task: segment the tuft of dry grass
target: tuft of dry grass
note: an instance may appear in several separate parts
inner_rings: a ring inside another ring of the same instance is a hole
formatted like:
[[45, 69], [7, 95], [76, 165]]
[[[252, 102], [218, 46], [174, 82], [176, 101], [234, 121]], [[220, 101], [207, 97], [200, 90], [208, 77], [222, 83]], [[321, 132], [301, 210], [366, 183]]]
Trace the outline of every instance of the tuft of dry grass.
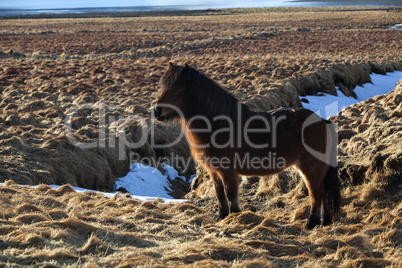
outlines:
[[92, 234], [86, 243], [81, 247], [83, 248], [78, 249], [79, 252], [85, 254], [90, 252], [94, 252], [98, 250], [102, 250], [102, 251], [106, 250], [106, 246], [104, 242], [97, 237], [95, 236], [97, 235]]

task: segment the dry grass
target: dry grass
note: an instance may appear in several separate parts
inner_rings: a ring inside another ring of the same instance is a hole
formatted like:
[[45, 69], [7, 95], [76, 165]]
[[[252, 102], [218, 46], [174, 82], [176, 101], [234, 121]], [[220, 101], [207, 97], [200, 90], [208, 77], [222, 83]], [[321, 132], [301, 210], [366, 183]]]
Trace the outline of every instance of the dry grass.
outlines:
[[[129, 154], [130, 150], [111, 146], [82, 150], [70, 143], [65, 127], [66, 116], [72, 115], [69, 135], [82, 142], [93, 142], [100, 136], [112, 137], [107, 142], [118, 144], [119, 133], [125, 132], [128, 143], [136, 141], [143, 126], [150, 123], [148, 109], [157, 94], [159, 78], [168, 62], [188, 63], [204, 71], [255, 110], [266, 110], [282, 106], [300, 106], [299, 95], [321, 92], [333, 93], [336, 84], [346, 94], [353, 95], [353, 86], [369, 81], [369, 72], [384, 73], [401, 67], [401, 31], [388, 30], [389, 26], [399, 23], [401, 9], [314, 8], [310, 9], [279, 9], [228, 10], [201, 12], [188, 16], [161, 16], [151, 17], [13, 20], [0, 20], [0, 102], [0, 181], [10, 180], [0, 187], [0, 266], [163, 267], [296, 267], [398, 267], [402, 261], [401, 236], [402, 222], [401, 183], [401, 86], [390, 94], [350, 107], [332, 119], [339, 124], [340, 175], [343, 185], [342, 219], [334, 225], [307, 231], [303, 228], [309, 208], [309, 201], [299, 175], [294, 169], [269, 178], [243, 178], [241, 194], [243, 213], [235, 214], [220, 222], [216, 221], [217, 206], [212, 185], [199, 169], [197, 183], [188, 195], [189, 203], [172, 205], [158, 201], [141, 203], [122, 194], [108, 200], [99, 194], [79, 194], [67, 185], [55, 191], [45, 184], [70, 184], [95, 189], [111, 190], [114, 180], [128, 171], [129, 159], [118, 161], [119, 153]], [[187, 142], [183, 141], [166, 151], [154, 150], [148, 142], [136, 151], [140, 156], [154, 159], [171, 154], [189, 157]], [[156, 124], [156, 139], [157, 143], [168, 143], [181, 132], [177, 126]], [[176, 168], [188, 176], [196, 171], [194, 164], [186, 171], [179, 163]], [[95, 108], [72, 111], [79, 104], [91, 104]], [[99, 108], [105, 109], [106, 121], [100, 121]], [[33, 189], [14, 184], [42, 184]], [[126, 118], [133, 114], [138, 117], [130, 121]], [[100, 125], [105, 125], [106, 134], [99, 129]], [[181, 190], [187, 186], [177, 182]]]
[[[47, 191], [18, 186], [9, 180], [5, 186], [1, 186], [1, 213], [0, 244], [3, 256], [0, 263], [27, 266], [45, 265], [51, 263], [57, 266], [95, 265], [111, 267], [124, 266], [214, 266], [237, 267], [272, 266], [276, 267], [295, 266], [307, 266], [318, 262], [320, 266], [336, 267], [341, 266], [354, 267], [368, 262], [375, 266], [392, 265], [396, 266], [401, 260], [401, 228], [402, 218], [400, 214], [402, 203], [390, 205], [385, 201], [366, 203], [363, 208], [352, 202], [343, 206], [343, 216], [340, 222], [328, 227], [308, 231], [304, 229], [305, 218], [288, 219], [302, 207], [308, 205], [308, 199], [300, 188], [299, 198], [293, 200], [285, 194], [273, 194], [270, 198], [281, 197], [287, 202], [281, 208], [268, 206], [268, 195], [263, 199], [244, 192], [242, 199], [243, 206], [252, 205], [256, 208], [254, 212], [246, 209], [243, 213], [233, 214], [223, 221], [215, 222], [215, 214], [209, 209], [205, 210], [192, 204], [166, 204], [158, 202], [137, 202], [123, 195], [108, 199], [100, 195], [78, 194], [71, 190]], [[216, 202], [212, 198], [203, 200], [206, 207], [216, 206]], [[42, 202], [50, 199], [59, 206], [56, 210], [51, 202]], [[357, 209], [360, 219], [357, 224], [354, 213]], [[387, 209], [378, 209], [386, 204]], [[344, 198], [352, 198], [347, 193]]]

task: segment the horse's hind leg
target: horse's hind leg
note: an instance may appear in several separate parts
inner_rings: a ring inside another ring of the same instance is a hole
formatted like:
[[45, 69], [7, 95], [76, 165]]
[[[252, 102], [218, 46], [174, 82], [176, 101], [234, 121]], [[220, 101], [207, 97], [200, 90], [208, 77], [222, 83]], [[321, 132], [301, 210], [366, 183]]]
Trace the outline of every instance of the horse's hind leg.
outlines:
[[323, 217], [323, 226], [326, 226], [331, 224], [332, 222], [332, 218], [331, 211], [329, 207], [329, 205], [325, 199], [324, 197], [323, 202], [323, 208], [324, 212]]
[[227, 199], [225, 192], [225, 188], [221, 179], [216, 173], [212, 172], [209, 174], [213, 181], [216, 193], [217, 198], [219, 203], [219, 219], [223, 219], [227, 216], [229, 215], [229, 207]]
[[306, 226], [307, 229], [311, 229], [320, 224], [321, 208], [323, 200], [324, 195], [323, 180], [326, 174], [327, 170], [327, 165], [319, 160], [314, 158], [313, 156], [308, 155], [301, 158], [300, 162], [298, 166], [304, 176], [305, 183], [308, 189], [310, 199], [311, 203], [310, 214]]
[[311, 203], [310, 213], [306, 226], [307, 229], [311, 229], [320, 224], [321, 205], [322, 203], [323, 195], [323, 191], [317, 187], [311, 186], [313, 185], [308, 185], [309, 191], [309, 195]]

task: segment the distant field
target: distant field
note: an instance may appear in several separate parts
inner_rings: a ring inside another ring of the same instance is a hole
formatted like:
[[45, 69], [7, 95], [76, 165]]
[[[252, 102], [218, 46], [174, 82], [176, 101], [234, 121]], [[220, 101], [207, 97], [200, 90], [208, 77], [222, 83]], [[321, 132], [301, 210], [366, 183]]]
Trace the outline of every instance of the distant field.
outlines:
[[313, 0], [297, 0], [297, 2], [316, 2], [328, 4], [335, 3], [333, 4], [341, 5], [343, 4], [360, 6], [361, 5], [370, 5], [374, 6], [379, 5], [391, 5], [400, 6], [401, 2], [397, 0], [383, 0], [385, 1], [367, 0], [365, 1], [359, 0]]

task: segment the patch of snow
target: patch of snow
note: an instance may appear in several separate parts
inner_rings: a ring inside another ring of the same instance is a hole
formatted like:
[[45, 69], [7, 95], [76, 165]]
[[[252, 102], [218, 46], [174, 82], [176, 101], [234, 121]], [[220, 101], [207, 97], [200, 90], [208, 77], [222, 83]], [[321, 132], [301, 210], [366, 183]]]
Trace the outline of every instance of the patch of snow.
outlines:
[[179, 176], [177, 171], [172, 167], [166, 164], [163, 164], [166, 173], [162, 174], [158, 169], [143, 164], [137, 163], [133, 163], [130, 168], [130, 170], [127, 175], [119, 179], [115, 182], [114, 189], [115, 190], [122, 188], [126, 189], [131, 195], [140, 196], [148, 198], [154, 198], [158, 197], [162, 198], [166, 200], [176, 200], [169, 196], [166, 190], [169, 186], [167, 178], [174, 179], [178, 177], [186, 180], [184, 176]]
[[[133, 199], [137, 199], [143, 202], [156, 200], [157, 198], [161, 198], [166, 203], [183, 203], [188, 200], [182, 199], [174, 199], [166, 193], [165, 187], [168, 188], [168, 182], [167, 177], [174, 179], [177, 177], [181, 178], [185, 180], [185, 177], [179, 176], [177, 171], [172, 167], [166, 164], [163, 164], [167, 174], [164, 175], [158, 170], [156, 168], [137, 163], [131, 164], [130, 170], [126, 176], [119, 179], [115, 182], [114, 188], [114, 192], [108, 193], [72, 186], [75, 191], [79, 193], [90, 192], [97, 192], [102, 194], [106, 197], [111, 198], [116, 194], [116, 190], [121, 187], [126, 189]], [[62, 186], [59, 185], [49, 185], [51, 188], [56, 190]], [[22, 186], [37, 187], [37, 185], [32, 186], [30, 185], [19, 185]], [[0, 183], [0, 187], [4, 185], [4, 183]]]
[[165, 163], [163, 163], [163, 166], [166, 172], [168, 177], [171, 179], [180, 178], [184, 180], [185, 182], [186, 180], [187, 179], [183, 176], [179, 176], [178, 171], [172, 167], [168, 165]]
[[320, 96], [309, 96], [299, 97], [306, 99], [310, 102], [308, 103], [302, 102], [303, 107], [311, 110], [323, 118], [327, 118], [331, 116], [336, 114], [344, 108], [351, 105], [374, 97], [378, 95], [387, 94], [393, 90], [400, 79], [402, 79], [402, 71], [395, 71], [386, 74], [388, 75], [373, 74], [369, 75], [371, 76], [372, 83], [368, 83], [361, 86], [357, 86], [354, 90], [357, 96], [357, 100], [352, 97], [346, 97], [338, 88], [337, 91], [338, 96], [334, 96], [329, 94], [324, 94], [324, 93]]
[[395, 24], [395, 26], [389, 28], [392, 29], [402, 29], [402, 24]]

